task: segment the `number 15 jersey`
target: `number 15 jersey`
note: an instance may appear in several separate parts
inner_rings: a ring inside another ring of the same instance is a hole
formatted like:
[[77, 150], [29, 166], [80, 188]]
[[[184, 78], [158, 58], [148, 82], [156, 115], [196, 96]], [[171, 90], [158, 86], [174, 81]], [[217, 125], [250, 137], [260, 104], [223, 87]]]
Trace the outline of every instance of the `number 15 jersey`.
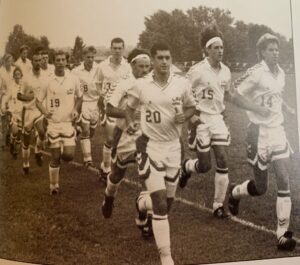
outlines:
[[51, 120], [56, 123], [63, 122], [72, 122], [72, 112], [74, 108], [75, 104], [75, 99], [82, 97], [82, 92], [80, 88], [80, 81], [75, 75], [65, 72], [65, 75], [62, 77], [54, 75], [53, 76], [45, 87], [41, 89], [37, 97], [40, 102], [46, 101], [46, 108], [48, 112], [52, 113]]
[[195, 102], [191, 92], [191, 88], [188, 80], [182, 77], [171, 74], [166, 84], [163, 88], [153, 79], [153, 75], [149, 75], [143, 78], [136, 80], [136, 85], [132, 88], [128, 90], [128, 106], [134, 109], [136, 109], [140, 103], [141, 111], [141, 127], [142, 133], [146, 135], [150, 140], [162, 142], [171, 141], [178, 139], [181, 136], [182, 124], [175, 124], [175, 117], [176, 111], [182, 112], [186, 108], [195, 106]]

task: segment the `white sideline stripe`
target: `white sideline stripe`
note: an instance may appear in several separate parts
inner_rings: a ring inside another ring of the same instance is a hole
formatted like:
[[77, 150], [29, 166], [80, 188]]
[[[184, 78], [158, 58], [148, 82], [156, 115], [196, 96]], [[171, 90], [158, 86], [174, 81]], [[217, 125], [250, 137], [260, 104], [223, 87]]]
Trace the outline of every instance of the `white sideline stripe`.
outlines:
[[[264, 232], [270, 234], [277, 236], [276, 235], [276, 231], [271, 230], [267, 228], [264, 226], [257, 225], [249, 221], [244, 220], [235, 216], [233, 216], [229, 219], [244, 226], [249, 227], [255, 230]], [[212, 209], [206, 207], [198, 203], [193, 202], [179, 197], [175, 197], [175, 201], [178, 201], [184, 204], [200, 210], [206, 212], [213, 213]], [[137, 185], [139, 184], [126, 178], [123, 181], [132, 185]], [[70, 163], [78, 167], [82, 167], [83, 165], [82, 163], [74, 162], [76, 161], [71, 161]], [[86, 168], [89, 170], [93, 172], [98, 173], [98, 170], [94, 168]], [[296, 241], [299, 245], [300, 243], [300, 239], [296, 237], [293, 237]], [[45, 155], [50, 156], [52, 155], [48, 152], [42, 151]]]

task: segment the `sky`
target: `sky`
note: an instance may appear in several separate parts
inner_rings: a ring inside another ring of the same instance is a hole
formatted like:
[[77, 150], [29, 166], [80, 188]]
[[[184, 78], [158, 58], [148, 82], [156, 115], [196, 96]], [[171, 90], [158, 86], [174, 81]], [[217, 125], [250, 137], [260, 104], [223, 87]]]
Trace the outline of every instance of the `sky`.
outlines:
[[242, 20], [247, 23], [265, 24], [271, 28], [276, 32], [280, 33], [288, 38], [292, 37], [291, 26], [291, 21], [290, 0], [0, 0], [0, 54], [4, 53], [5, 43], [15, 24], [21, 24], [26, 33], [39, 37], [43, 35], [47, 36], [50, 42], [50, 47], [72, 47], [76, 36], [79, 35], [87, 45], [104, 46], [109, 46], [110, 40], [117, 36], [124, 38], [125, 42], [131, 45], [137, 45], [139, 34], [145, 29], [144, 22], [144, 18], [150, 16], [156, 11], [160, 9], [170, 12], [176, 8], [185, 11], [193, 7], [197, 7], [203, 5], [210, 7], [217, 7], [230, 10], [233, 17], [237, 20]]

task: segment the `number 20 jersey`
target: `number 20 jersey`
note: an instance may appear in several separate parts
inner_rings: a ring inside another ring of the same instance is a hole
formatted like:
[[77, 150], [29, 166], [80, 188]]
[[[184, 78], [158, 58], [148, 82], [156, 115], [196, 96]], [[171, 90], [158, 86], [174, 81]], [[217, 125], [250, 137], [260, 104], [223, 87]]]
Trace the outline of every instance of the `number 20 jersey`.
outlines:
[[262, 61], [251, 68], [249, 68], [243, 76], [235, 81], [234, 84], [236, 90], [240, 95], [244, 96], [254, 103], [254, 104], [266, 107], [271, 111], [271, 114], [266, 117], [264, 117], [254, 112], [248, 111], [247, 112], [249, 119], [252, 123], [260, 125], [264, 125], [268, 127], [276, 127], [283, 123], [282, 104], [282, 92], [285, 85], [285, 74], [283, 70], [278, 66], [278, 70], [277, 74], [273, 74], [265, 62]]
[[200, 111], [209, 114], [218, 114], [222, 113], [225, 109], [224, 100], [224, 95], [226, 91], [229, 91], [231, 82], [231, 75], [230, 71], [228, 67], [222, 63], [220, 63], [220, 69], [216, 70], [212, 68], [207, 58], [204, 59], [204, 60], [198, 63], [191, 67], [186, 76], [190, 80], [192, 87], [193, 94], [196, 99], [197, 104], [196, 108]]
[[154, 81], [153, 76], [150, 74], [143, 78], [136, 80], [136, 85], [132, 89], [128, 90], [128, 106], [136, 110], [140, 102], [141, 112], [141, 127], [142, 133], [146, 135], [150, 140], [162, 142], [173, 141], [180, 137], [182, 128], [182, 124], [175, 124], [175, 117], [176, 111], [182, 112], [184, 108], [195, 106], [194, 98], [191, 92], [191, 88], [188, 80], [180, 76], [176, 76], [171, 73], [166, 85], [162, 87]]

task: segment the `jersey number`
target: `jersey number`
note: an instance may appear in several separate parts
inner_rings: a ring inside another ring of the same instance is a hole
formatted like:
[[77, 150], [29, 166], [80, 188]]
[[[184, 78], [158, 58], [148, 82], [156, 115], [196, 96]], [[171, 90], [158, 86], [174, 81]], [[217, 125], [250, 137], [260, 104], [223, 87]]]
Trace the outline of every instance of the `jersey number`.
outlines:
[[83, 90], [85, 93], [88, 92], [88, 88], [87, 84], [84, 84], [83, 86]]
[[263, 95], [262, 94], [262, 99], [261, 106], [264, 106], [262, 107], [266, 106], [270, 108], [273, 106], [272, 97], [273, 96], [271, 96], [267, 98]]
[[51, 99], [50, 102], [50, 106], [51, 108], [55, 107], [59, 107], [60, 105], [60, 100], [58, 99]]
[[146, 122], [152, 123], [152, 122], [156, 123], [160, 123], [161, 121], [161, 117], [160, 112], [156, 111], [152, 112], [149, 110], [147, 110], [146, 113]]
[[213, 98], [213, 90], [211, 89], [204, 89], [202, 92], [202, 99], [207, 99], [212, 100]]

